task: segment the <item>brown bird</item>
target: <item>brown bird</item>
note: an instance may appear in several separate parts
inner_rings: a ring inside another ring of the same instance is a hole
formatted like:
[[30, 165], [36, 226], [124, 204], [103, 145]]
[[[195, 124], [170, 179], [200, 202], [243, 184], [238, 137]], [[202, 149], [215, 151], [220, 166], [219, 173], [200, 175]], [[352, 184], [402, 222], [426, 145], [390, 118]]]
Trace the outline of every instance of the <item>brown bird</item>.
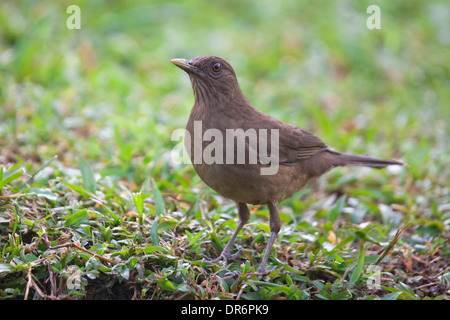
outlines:
[[[381, 168], [391, 165], [403, 165], [399, 161], [378, 159], [366, 156], [340, 153], [331, 149], [316, 136], [295, 126], [278, 120], [260, 111], [251, 105], [240, 89], [234, 70], [228, 62], [216, 56], [199, 56], [190, 60], [174, 58], [171, 62], [188, 73], [192, 84], [195, 100], [185, 131], [185, 145], [196, 172], [206, 184], [221, 195], [236, 202], [240, 222], [234, 233], [220, 255], [214, 261], [236, 259], [241, 253], [230, 254], [230, 250], [237, 235], [249, 219], [250, 213], [247, 204], [267, 204], [270, 215], [270, 237], [263, 259], [257, 272], [264, 273], [273, 243], [282, 226], [277, 207], [280, 202], [290, 197], [300, 189], [311, 179], [319, 176], [337, 166], [361, 166]], [[240, 149], [237, 140], [240, 136], [245, 148]], [[258, 160], [251, 162], [251, 156], [256, 154]], [[244, 161], [239, 161], [242, 151]], [[252, 136], [256, 131], [257, 139]], [[264, 175], [262, 169], [268, 170]]]

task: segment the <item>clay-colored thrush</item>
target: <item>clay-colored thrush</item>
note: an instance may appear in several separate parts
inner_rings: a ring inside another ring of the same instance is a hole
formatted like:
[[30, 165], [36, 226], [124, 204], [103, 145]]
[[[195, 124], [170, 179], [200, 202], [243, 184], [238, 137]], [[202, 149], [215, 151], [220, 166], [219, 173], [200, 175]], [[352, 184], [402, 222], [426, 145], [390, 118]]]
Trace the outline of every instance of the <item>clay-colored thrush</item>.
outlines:
[[[315, 135], [294, 126], [271, 117], [252, 106], [241, 91], [234, 70], [228, 62], [218, 57], [210, 56], [200, 56], [189, 60], [174, 58], [171, 62], [188, 73], [192, 84], [195, 100], [186, 128], [185, 145], [195, 169], [202, 180], [219, 194], [236, 202], [240, 221], [234, 233], [218, 258], [211, 261], [234, 259], [241, 253], [230, 255], [230, 249], [237, 235], [248, 220], [250, 214], [247, 204], [267, 204], [270, 214], [270, 238], [262, 261], [257, 272], [264, 273], [273, 243], [281, 227], [281, 222], [277, 208], [278, 204], [295, 193], [311, 179], [319, 176], [337, 166], [361, 166], [381, 168], [391, 165], [403, 165], [399, 161], [378, 159], [366, 156], [339, 153], [331, 149]], [[239, 137], [244, 148], [239, 149]], [[256, 160], [251, 161], [251, 155], [256, 155]], [[265, 175], [261, 169], [267, 169]]]

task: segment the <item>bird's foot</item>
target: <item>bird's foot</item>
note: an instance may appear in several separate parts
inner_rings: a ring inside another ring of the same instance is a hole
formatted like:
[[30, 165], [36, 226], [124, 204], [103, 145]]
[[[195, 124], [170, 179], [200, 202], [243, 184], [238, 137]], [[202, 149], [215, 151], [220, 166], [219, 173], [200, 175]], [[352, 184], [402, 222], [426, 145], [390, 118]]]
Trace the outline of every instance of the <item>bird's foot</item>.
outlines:
[[257, 270], [256, 272], [258, 280], [261, 280], [262, 277], [267, 275], [278, 269], [278, 267], [276, 266], [273, 268], [269, 270], [267, 270], [264, 268], [266, 267], [261, 265]]
[[225, 250], [216, 258], [210, 258], [204, 255], [202, 255], [204, 260], [205, 260], [212, 263], [216, 263], [223, 260], [224, 261], [236, 260], [237, 259], [241, 256], [241, 252], [240, 250], [234, 254], [230, 254], [230, 252]]

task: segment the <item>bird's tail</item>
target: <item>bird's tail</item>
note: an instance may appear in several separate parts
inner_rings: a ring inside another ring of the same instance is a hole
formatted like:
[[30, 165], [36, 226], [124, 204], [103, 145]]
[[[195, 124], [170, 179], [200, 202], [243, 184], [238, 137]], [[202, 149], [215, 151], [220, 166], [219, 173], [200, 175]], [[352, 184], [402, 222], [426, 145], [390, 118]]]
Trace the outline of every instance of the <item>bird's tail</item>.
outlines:
[[403, 163], [399, 161], [395, 160], [387, 160], [366, 156], [351, 154], [340, 153], [336, 152], [334, 158], [336, 161], [335, 166], [361, 166], [377, 168], [382, 168], [386, 167], [390, 165], [403, 165]]
[[375, 158], [367, 156], [341, 153], [328, 149], [327, 149], [307, 159], [302, 162], [303, 167], [303, 171], [307, 173], [311, 177], [315, 177], [320, 176], [334, 167], [341, 166], [362, 166], [376, 168], [383, 168], [392, 165], [405, 165], [401, 162], [396, 160], [387, 160]]

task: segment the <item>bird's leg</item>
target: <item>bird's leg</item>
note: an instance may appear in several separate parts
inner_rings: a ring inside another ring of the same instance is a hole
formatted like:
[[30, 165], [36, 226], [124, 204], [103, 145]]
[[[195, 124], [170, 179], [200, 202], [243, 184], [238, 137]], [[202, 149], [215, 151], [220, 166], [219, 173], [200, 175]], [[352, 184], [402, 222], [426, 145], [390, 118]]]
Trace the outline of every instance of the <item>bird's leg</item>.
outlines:
[[218, 257], [214, 259], [210, 259], [206, 257], [205, 258], [214, 263], [223, 260], [232, 260], [236, 259], [240, 256], [241, 252], [239, 251], [234, 254], [230, 254], [230, 250], [238, 234], [243, 227], [249, 219], [250, 215], [250, 211], [245, 203], [238, 203], [238, 212], [240, 220], [239, 224], [236, 229], [232, 236], [225, 247], [222, 252]]
[[273, 203], [269, 203], [268, 206], [269, 211], [270, 215], [270, 227], [271, 233], [262, 262], [257, 270], [258, 273], [262, 273], [262, 274], [266, 272], [265, 268], [269, 258], [271, 250], [272, 247], [277, 235], [281, 228], [281, 220], [278, 212], [277, 205], [278, 204]]

